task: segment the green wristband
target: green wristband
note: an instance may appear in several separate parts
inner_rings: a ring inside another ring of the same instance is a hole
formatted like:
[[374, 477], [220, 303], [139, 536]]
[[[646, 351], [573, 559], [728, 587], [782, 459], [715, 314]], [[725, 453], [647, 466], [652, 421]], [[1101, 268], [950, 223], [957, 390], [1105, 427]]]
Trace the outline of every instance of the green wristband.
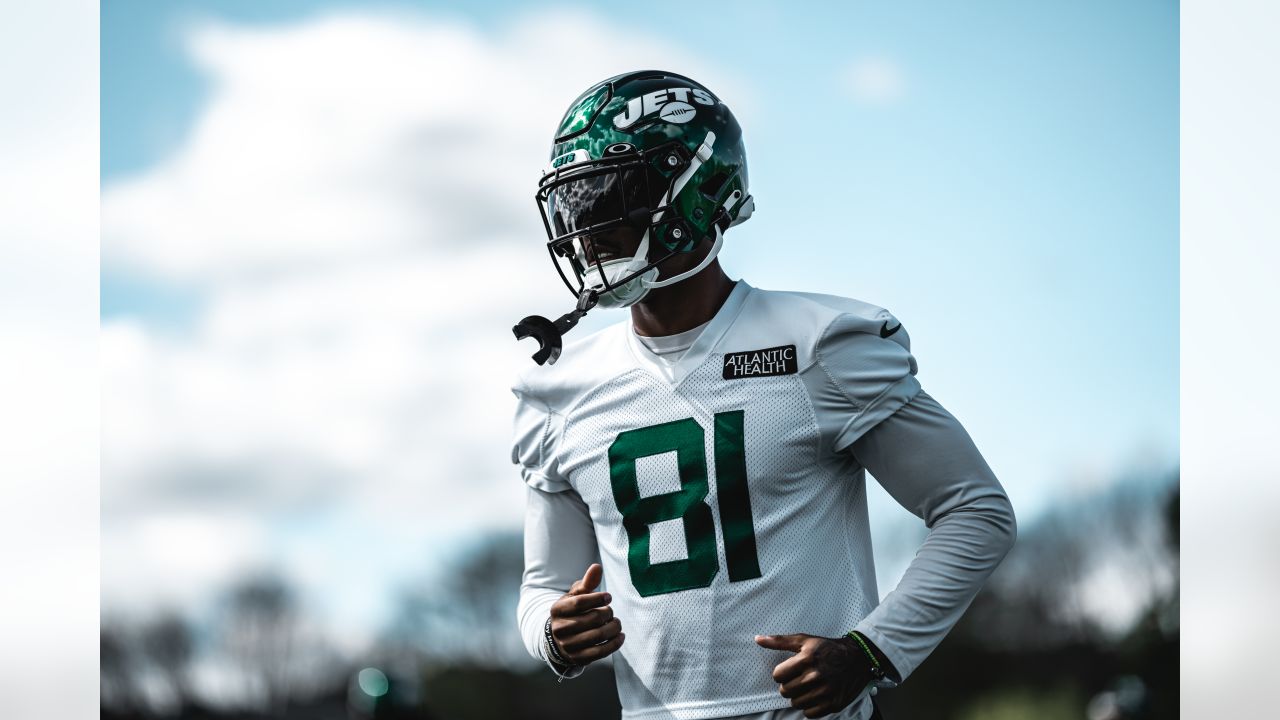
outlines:
[[885, 673], [874, 653], [867, 644], [867, 643], [857, 631], [849, 631], [846, 635], [855, 640], [862, 649], [871, 662], [873, 675], [878, 680], [885, 678]]

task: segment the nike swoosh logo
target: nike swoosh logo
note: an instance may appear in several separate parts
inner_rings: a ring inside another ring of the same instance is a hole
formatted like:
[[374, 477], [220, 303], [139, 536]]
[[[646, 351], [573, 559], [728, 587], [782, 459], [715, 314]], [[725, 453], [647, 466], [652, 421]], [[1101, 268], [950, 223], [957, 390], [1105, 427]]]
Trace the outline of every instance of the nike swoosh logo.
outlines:
[[890, 329], [887, 321], [885, 321], [880, 329], [880, 338], [887, 338], [895, 334], [902, 326], [900, 322], [891, 329]]

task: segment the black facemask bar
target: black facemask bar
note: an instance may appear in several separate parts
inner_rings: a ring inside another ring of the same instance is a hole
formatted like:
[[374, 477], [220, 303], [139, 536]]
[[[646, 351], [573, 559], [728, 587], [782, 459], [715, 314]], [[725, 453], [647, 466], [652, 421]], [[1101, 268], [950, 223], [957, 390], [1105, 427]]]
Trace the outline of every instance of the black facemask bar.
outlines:
[[[535, 197], [548, 239], [548, 251], [560, 277], [571, 293], [579, 299], [588, 288], [602, 294], [621, 286], [677, 255], [693, 248], [693, 231], [675, 211], [672, 202], [658, 205], [664, 196], [668, 198], [675, 181], [689, 166], [692, 155], [681, 143], [674, 141], [647, 151], [639, 151], [629, 144], [620, 143], [607, 147], [603, 159], [585, 164], [570, 164], [544, 174]], [[650, 233], [650, 258], [656, 245], [660, 245], [668, 251], [643, 267], [611, 283], [605, 274], [600, 252], [586, 253], [584, 243], [621, 228], [627, 228]], [[592, 195], [600, 207], [575, 209], [563, 196], [567, 194]], [[588, 273], [593, 271], [597, 277], [588, 282]]]

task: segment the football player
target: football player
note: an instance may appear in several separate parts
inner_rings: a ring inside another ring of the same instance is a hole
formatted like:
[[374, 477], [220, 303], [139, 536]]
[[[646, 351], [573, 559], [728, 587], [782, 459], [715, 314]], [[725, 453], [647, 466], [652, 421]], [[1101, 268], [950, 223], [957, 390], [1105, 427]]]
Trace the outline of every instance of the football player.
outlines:
[[[741, 128], [724, 102], [703, 85], [671, 72], [639, 71], [611, 78], [585, 91], [563, 116], [537, 194], [553, 258], [577, 305], [559, 320], [525, 317], [514, 332], [538, 340], [537, 362], [518, 378], [513, 458], [526, 482], [525, 565], [517, 619], [528, 650], [563, 678], [577, 677], [589, 663], [611, 656], [624, 718], [718, 718], [879, 717], [872, 695], [907, 679], [950, 630], [1016, 539], [1016, 522], [1008, 497], [961, 424], [921, 387], [906, 328], [889, 311], [871, 304], [837, 296], [762, 290], [726, 276], [716, 258], [727, 230], [753, 212]], [[930, 531], [897, 587], [881, 600], [876, 583], [866, 497], [867, 470], [899, 504], [924, 520]], [[562, 348], [560, 337], [593, 307], [629, 308], [629, 319]]]

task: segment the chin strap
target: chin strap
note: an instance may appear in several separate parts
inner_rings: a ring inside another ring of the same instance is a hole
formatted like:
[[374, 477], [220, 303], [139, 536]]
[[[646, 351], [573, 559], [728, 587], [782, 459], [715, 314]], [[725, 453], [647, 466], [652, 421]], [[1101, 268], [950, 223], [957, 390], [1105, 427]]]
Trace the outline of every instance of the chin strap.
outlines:
[[[700, 263], [693, 268], [670, 278], [654, 281], [642, 281], [647, 288], [659, 288], [674, 284], [697, 274], [707, 267], [716, 257], [722, 246], [724, 229], [733, 224], [728, 221], [729, 214], [742, 198], [741, 190], [735, 190], [726, 199], [717, 211], [718, 219], [713, 223], [714, 227], [715, 237], [713, 244], [708, 253]], [[743, 207], [753, 209], [754, 203], [748, 195], [748, 205]]]

